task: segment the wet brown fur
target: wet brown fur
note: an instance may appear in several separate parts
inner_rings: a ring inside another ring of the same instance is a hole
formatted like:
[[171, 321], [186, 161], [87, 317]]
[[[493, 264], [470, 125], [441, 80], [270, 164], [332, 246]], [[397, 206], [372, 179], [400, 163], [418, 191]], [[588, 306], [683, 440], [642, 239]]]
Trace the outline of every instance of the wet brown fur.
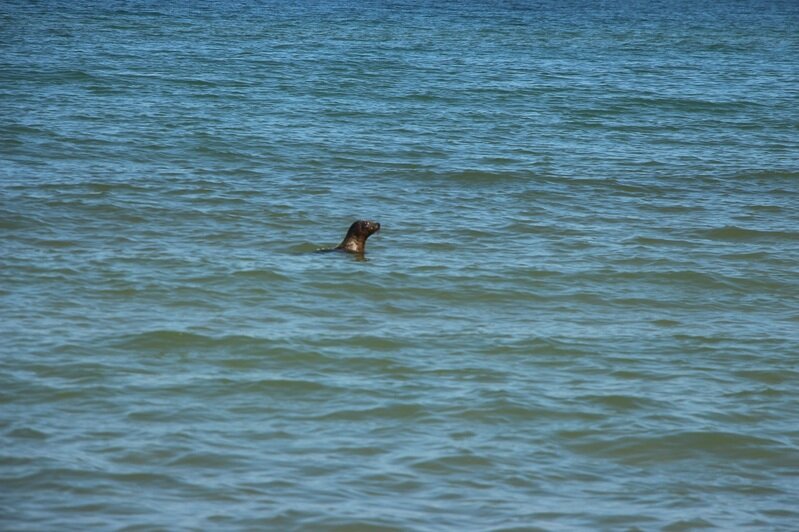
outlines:
[[376, 232], [380, 229], [380, 224], [372, 221], [358, 220], [351, 225], [344, 239], [335, 249], [363, 255], [365, 251], [365, 246], [367, 238]]

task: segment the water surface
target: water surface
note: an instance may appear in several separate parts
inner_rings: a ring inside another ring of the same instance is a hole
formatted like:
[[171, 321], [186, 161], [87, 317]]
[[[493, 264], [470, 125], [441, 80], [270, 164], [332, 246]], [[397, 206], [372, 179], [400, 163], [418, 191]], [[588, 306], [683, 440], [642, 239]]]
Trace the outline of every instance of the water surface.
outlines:
[[[799, 111], [799, 10], [794, 2], [478, 2], [467, 5], [444, 2], [58, 2], [0, 4], [0, 522], [8, 530], [166, 529], [571, 530], [795, 529], [799, 523], [799, 275]], [[349, 224], [358, 217], [378, 220], [384, 229], [368, 241], [366, 261], [312, 251], [338, 243]]]

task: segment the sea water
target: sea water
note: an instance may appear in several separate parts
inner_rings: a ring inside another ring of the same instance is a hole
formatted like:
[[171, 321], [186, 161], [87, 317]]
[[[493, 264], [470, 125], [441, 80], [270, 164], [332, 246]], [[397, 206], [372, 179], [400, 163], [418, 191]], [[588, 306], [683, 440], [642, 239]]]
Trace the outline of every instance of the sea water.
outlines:
[[[0, 2], [0, 528], [7, 530], [665, 530], [714, 529], [795, 530], [799, 525], [799, 4], [792, 1], [297, 1], [5, 1]], [[366, 258], [312, 252], [337, 244], [354, 219], [376, 219], [383, 229], [368, 240]]]

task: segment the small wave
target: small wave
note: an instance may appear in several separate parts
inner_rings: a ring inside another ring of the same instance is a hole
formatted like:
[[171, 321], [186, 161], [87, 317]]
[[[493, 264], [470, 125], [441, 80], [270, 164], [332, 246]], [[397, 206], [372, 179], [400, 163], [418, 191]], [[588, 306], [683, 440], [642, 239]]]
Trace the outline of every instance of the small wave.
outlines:
[[682, 284], [690, 286], [695, 286], [704, 290], [731, 290], [748, 293], [751, 288], [763, 289], [778, 288], [779, 284], [775, 282], [765, 281], [755, 278], [747, 278], [724, 275], [720, 273], [705, 272], [696, 270], [671, 270], [673, 271], [630, 273], [623, 275], [629, 279], [636, 279], [669, 285]]
[[490, 468], [493, 463], [489, 458], [471, 453], [462, 453], [460, 454], [446, 455], [430, 459], [426, 459], [415, 461], [412, 465], [413, 469], [428, 473], [437, 473], [446, 474], [458, 472], [470, 472], [477, 468]]
[[18, 135], [22, 136], [37, 135], [51, 135], [52, 131], [43, 128], [28, 124], [21, 124], [17, 123], [15, 124], [11, 124], [5, 127], [5, 134], [10, 135]]
[[495, 348], [496, 354], [519, 354], [524, 355], [533, 354], [567, 356], [575, 356], [591, 354], [592, 350], [591, 346], [578, 341], [565, 338], [556, 338], [538, 337], [507, 343], [499, 343]]
[[717, 528], [717, 525], [712, 522], [702, 518], [695, 518], [691, 519], [682, 519], [671, 522], [661, 529], [667, 532], [680, 531], [687, 530], [710, 529]]
[[646, 398], [627, 395], [588, 395], [577, 398], [597, 405], [615, 410], [630, 410], [650, 408], [659, 406], [657, 402]]
[[30, 427], [21, 427], [11, 430], [5, 435], [12, 438], [16, 438], [30, 440], [43, 440], [48, 439], [49, 435], [46, 433]]
[[363, 348], [369, 352], [384, 351], [391, 352], [402, 348], [408, 346], [408, 340], [404, 338], [394, 338], [385, 336], [371, 335], [356, 335], [343, 339], [337, 339], [336, 342], [343, 341], [352, 348]]
[[158, 330], [123, 336], [113, 339], [110, 344], [119, 348], [128, 349], [167, 350], [185, 348], [227, 347], [231, 348], [252, 347], [266, 347], [269, 343], [264, 339], [241, 335], [232, 335], [220, 337], [209, 336], [191, 332], [165, 329], [167, 330]]
[[286, 275], [281, 274], [272, 270], [250, 269], [245, 270], [240, 270], [232, 273], [232, 277], [241, 277], [241, 278], [253, 280], [265, 283], [278, 282], [287, 282], [292, 280], [292, 278]]
[[705, 239], [736, 242], [737, 241], [777, 240], [782, 241], [794, 241], [799, 240], [799, 232], [790, 231], [768, 231], [738, 227], [739, 226], [726, 226], [724, 227], [694, 231], [694, 235]]
[[696, 459], [710, 455], [721, 460], [769, 460], [779, 461], [784, 459], [785, 455], [782, 444], [776, 440], [737, 433], [713, 431], [688, 431], [655, 437], [622, 437], [609, 440], [587, 438], [592, 441], [575, 443], [571, 447], [586, 454], [602, 456], [635, 463], [666, 462]]
[[90, 181], [88, 182], [74, 184], [71, 188], [75, 188], [79, 190], [84, 188], [91, 192], [100, 194], [126, 192], [142, 193], [151, 191], [151, 187], [139, 185], [134, 183], [121, 181]]
[[327, 413], [320, 418], [333, 421], [360, 421], [382, 419], [388, 419], [393, 421], [400, 420], [413, 420], [414, 423], [420, 423], [427, 414], [426, 409], [419, 404], [415, 403], [400, 403], [391, 405], [362, 409], [342, 409]]
[[246, 457], [228, 454], [208, 452], [184, 452], [164, 464], [165, 466], [170, 467], [198, 468], [207, 469], [224, 469], [228, 470], [243, 466], [247, 463]]
[[[750, 403], [754, 400], [762, 399], [774, 402], [791, 395], [787, 392], [771, 387], [744, 390], [727, 394], [725, 396], [737, 399], [745, 400]], [[754, 418], [757, 421], [762, 421], [762, 416], [758, 416]]]
[[782, 370], [746, 370], [737, 372], [736, 375], [742, 377], [755, 381], [771, 385], [781, 384], [785, 382], [798, 381], [799, 379], [799, 372], [781, 369]]
[[728, 338], [724, 337], [715, 337], [703, 335], [689, 334], [677, 334], [673, 336], [675, 340], [693, 342], [703, 344], [719, 344], [728, 341]]
[[760, 251], [761, 252], [748, 252], [734, 253], [721, 255], [724, 259], [741, 260], [754, 261], [758, 261], [765, 260], [770, 258], [769, 253]]
[[666, 319], [657, 319], [652, 321], [653, 324], [657, 326], [666, 328], [677, 327], [683, 324], [679, 320]]
[[622, 112], [632, 109], [645, 108], [677, 111], [682, 112], [695, 112], [725, 114], [738, 113], [742, 108], [753, 107], [759, 107], [759, 104], [748, 100], [724, 101], [685, 97], [679, 98], [651, 97], [633, 96], [631, 97], [621, 97], [616, 99], [615, 104], [610, 106], [611, 111]]
[[314, 381], [294, 379], [262, 379], [248, 382], [235, 380], [226, 379], [221, 383], [226, 389], [235, 388], [236, 393], [240, 393], [269, 394], [277, 392], [281, 394], [302, 395], [327, 391], [332, 393], [339, 389], [337, 387], [328, 385]]
[[770, 213], [780, 213], [784, 211], [783, 207], [777, 205], [761, 204], [757, 204], [748, 206], [749, 210]]
[[529, 180], [531, 176], [530, 172], [512, 171], [488, 171], [473, 169], [460, 169], [448, 171], [424, 171], [416, 172], [415, 176], [426, 181], [431, 180], [436, 180], [474, 184], [491, 184], [522, 179]]
[[[502, 235], [522, 234], [543, 235], [557, 235], [562, 237], [569, 236], [579, 237], [584, 235], [583, 231], [568, 228], [554, 224], [541, 224], [518, 222], [511, 222], [502, 229]], [[493, 233], [487, 235], [490, 237], [496, 237], [497, 235]]]
[[799, 179], [799, 169], [793, 168], [789, 170], [788, 169], [774, 168], [776, 169], [752, 170], [744, 171], [736, 175], [737, 178], [748, 179], [752, 178], [769, 182], [776, 181], [784, 181], [794, 183]]
[[544, 419], [556, 418], [560, 420], [564, 418], [563, 412], [557, 412], [552, 409], [511, 400], [506, 397], [485, 402], [475, 406], [462, 409], [455, 414], [467, 423], [472, 424], [504, 425], [510, 423], [518, 423], [522, 424], [539, 422]]
[[39, 239], [31, 239], [31, 243], [44, 248], [67, 248], [76, 247], [80, 245], [80, 243], [76, 241], [72, 240]]
[[7, 211], [0, 211], [0, 229], [7, 230], [16, 230], [39, 225], [41, 222], [34, 217], [27, 215], [20, 214]]
[[665, 246], [686, 247], [696, 245], [683, 240], [659, 237], [634, 236], [627, 240], [627, 242], [644, 246]]
[[[383, 516], [350, 518], [330, 515], [326, 511], [324, 517], [310, 516], [302, 520], [303, 524], [303, 529], [316, 530], [334, 530], [345, 531], [349, 530], [356, 531], [391, 532], [400, 532], [408, 529], [407, 523], [403, 523], [395, 517], [387, 517]], [[282, 528], [292, 528], [286, 526], [284, 522], [281, 527], [282, 521], [278, 523], [259, 521], [251, 528], [258, 529], [269, 529], [278, 530]]]
[[97, 82], [101, 80], [99, 77], [87, 71], [78, 69], [67, 69], [63, 70], [43, 71], [33, 73], [33, 76], [53, 82]]

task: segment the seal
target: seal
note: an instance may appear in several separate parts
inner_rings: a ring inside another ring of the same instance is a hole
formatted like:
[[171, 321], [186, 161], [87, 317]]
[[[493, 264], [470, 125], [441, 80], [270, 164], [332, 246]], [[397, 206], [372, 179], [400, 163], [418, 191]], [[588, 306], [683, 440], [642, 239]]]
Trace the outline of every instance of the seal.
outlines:
[[356, 254], [360, 256], [364, 256], [366, 241], [368, 237], [380, 230], [380, 224], [373, 221], [359, 220], [352, 223], [347, 232], [346, 235], [340, 244], [334, 248], [324, 249], [317, 250], [322, 252], [329, 251], [343, 251]]

